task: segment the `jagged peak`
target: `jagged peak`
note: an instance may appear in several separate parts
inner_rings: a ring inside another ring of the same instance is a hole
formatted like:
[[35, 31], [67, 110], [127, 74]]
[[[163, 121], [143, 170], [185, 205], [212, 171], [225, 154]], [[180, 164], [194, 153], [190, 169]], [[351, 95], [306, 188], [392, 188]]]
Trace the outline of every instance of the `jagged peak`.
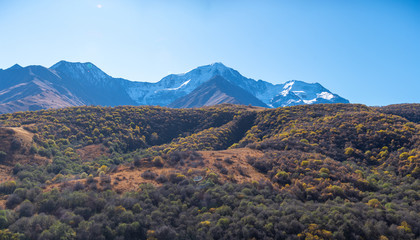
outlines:
[[56, 69], [60, 67], [67, 66], [81, 66], [89, 68], [95, 68], [100, 69], [92, 63], [90, 62], [83, 62], [85, 63], [79, 62], [71, 62], [63, 60], [62, 60], [58, 62], [57, 63], [50, 67], [50, 69]]
[[233, 69], [229, 67], [228, 67], [222, 63], [220, 62], [216, 62], [206, 65], [200, 66], [194, 69], [203, 69], [214, 70], [212, 71], [217, 70], [221, 71]]
[[288, 84], [292, 84], [290, 85], [297, 84], [319, 84], [317, 83], [309, 83], [301, 80], [297, 80], [293, 79], [294, 80], [289, 80], [284, 83], [285, 85]]
[[213, 63], [196, 67], [186, 72], [182, 73], [174, 74], [170, 74], [163, 78], [162, 80], [166, 79], [170, 79], [174, 77], [184, 76], [190, 74], [195, 74], [200, 75], [204, 73], [202, 72], [206, 72], [213, 76], [218, 75], [224, 75], [224, 73], [229, 73], [238, 76], [243, 77], [238, 71], [225, 65], [221, 62], [213, 62]]
[[215, 62], [209, 65], [212, 65], [210, 66], [223, 67], [227, 67], [221, 62]]
[[63, 60], [62, 60], [50, 67], [50, 69], [58, 71], [64, 72], [74, 77], [78, 77], [84, 75], [82, 74], [87, 74], [93, 76], [97, 78], [105, 78], [109, 77], [108, 75], [95, 65], [93, 63], [89, 62], [71, 62]]
[[8, 70], [22, 69], [23, 67], [18, 64], [14, 64], [14, 65], [7, 69]]
[[290, 81], [286, 81], [283, 85], [283, 89], [287, 89], [293, 87], [313, 86], [315, 86], [319, 88], [324, 88], [320, 83], [316, 82], [314, 82], [312, 83], [299, 80], [288, 80]]

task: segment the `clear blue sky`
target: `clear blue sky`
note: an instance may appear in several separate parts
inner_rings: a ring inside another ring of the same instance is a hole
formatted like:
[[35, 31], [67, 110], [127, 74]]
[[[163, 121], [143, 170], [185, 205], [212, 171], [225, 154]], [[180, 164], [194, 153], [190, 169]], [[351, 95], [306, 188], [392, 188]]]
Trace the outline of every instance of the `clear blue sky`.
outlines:
[[420, 102], [420, 0], [411, 1], [399, 0], [351, 0], [347, 1], [325, 0], [155, 0], [0, 0], [0, 68], [7, 68], [16, 63], [23, 66], [32, 65], [50, 66], [61, 60], [86, 62], [90, 61], [112, 76], [138, 81], [156, 82], [169, 73], [179, 73], [214, 62], [221, 62], [241, 72], [244, 76], [276, 83], [281, 83], [293, 79], [319, 83], [353, 102], [371, 105], [383, 105], [408, 102]]

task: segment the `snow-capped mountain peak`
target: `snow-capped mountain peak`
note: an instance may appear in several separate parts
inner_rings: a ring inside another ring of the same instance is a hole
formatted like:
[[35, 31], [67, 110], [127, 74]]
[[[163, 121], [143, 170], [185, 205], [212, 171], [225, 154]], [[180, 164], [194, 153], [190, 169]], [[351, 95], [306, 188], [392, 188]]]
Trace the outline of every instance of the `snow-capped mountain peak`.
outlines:
[[216, 70], [223, 71], [229, 68], [222, 63], [220, 62], [215, 62], [207, 65], [200, 66], [194, 69], [206, 70], [209, 71], [214, 71]]
[[318, 83], [307, 83], [302, 81], [296, 80], [291, 80], [284, 83], [282, 90], [279, 94], [272, 99], [270, 104], [274, 107], [284, 106], [288, 106], [304, 104], [325, 103], [348, 103], [348, 100], [344, 99], [337, 95], [332, 93], [327, 89]]
[[127, 92], [132, 98], [140, 104], [155, 105], [165, 105], [169, 104], [175, 100], [188, 94], [204, 83], [216, 76], [220, 76], [233, 83], [243, 88], [248, 91], [249, 90], [242, 86], [249, 80], [238, 73], [237, 71], [230, 68], [219, 62], [216, 62], [211, 64], [198, 67], [191, 70], [185, 73], [177, 74], [171, 74], [165, 77], [155, 84], [149, 85], [146, 90], [140, 83], [135, 85], [131, 84]]
[[[226, 66], [221, 61], [195, 68], [185, 73], [168, 75], [156, 83], [148, 82], [136, 82], [111, 77], [90, 62], [85, 63], [60, 61], [48, 69], [41, 66], [30, 66], [23, 68], [18, 65], [12, 66], [10, 71], [0, 71], [0, 78], [11, 79], [26, 77], [16, 80], [2, 81], [3, 87], [13, 87], [13, 84], [19, 81], [37, 81], [43, 84], [50, 83], [57, 87], [57, 92], [75, 97], [77, 104], [94, 104], [110, 106], [127, 104], [132, 105], [152, 105], [167, 106], [179, 99], [193, 93], [194, 99], [204, 99], [200, 94], [205, 92], [202, 87], [198, 91], [194, 91], [212, 79], [223, 79], [223, 81], [213, 81], [206, 89], [211, 89], [209, 97], [217, 97], [226, 101], [235, 95], [233, 89], [241, 89], [248, 93], [239, 94], [242, 100], [246, 95], [254, 97], [263, 103], [258, 105], [274, 107], [322, 103], [349, 103], [347, 100], [331, 92], [318, 83], [308, 83], [297, 80], [293, 80], [280, 84], [274, 84], [261, 80], [256, 80], [243, 76], [236, 70]], [[247, 101], [251, 98], [247, 96], [248, 100], [238, 102], [256, 104]]]
[[89, 62], [83, 63], [78, 62], [74, 62], [60, 61], [52, 66], [50, 69], [63, 73], [72, 78], [77, 79], [87, 79], [95, 81], [110, 78], [110, 76], [103, 72], [103, 71], [93, 64]]
[[203, 84], [216, 76], [220, 76], [229, 82], [245, 90], [259, 99], [267, 105], [272, 107], [285, 106], [304, 104], [312, 104], [320, 102], [349, 102], [341, 98], [337, 95], [334, 95], [328, 90], [318, 83], [308, 83], [297, 80], [291, 80], [283, 84], [273, 84], [261, 80], [257, 81], [243, 76], [237, 71], [222, 64], [224, 63], [216, 62], [211, 64], [198, 67], [185, 73], [168, 75], [155, 84], [150, 84], [145, 87], [143, 85], [148, 83], [134, 84], [130, 84], [127, 91], [131, 98], [141, 105], [158, 105], [165, 106], [171, 103], [177, 99], [190, 93]]

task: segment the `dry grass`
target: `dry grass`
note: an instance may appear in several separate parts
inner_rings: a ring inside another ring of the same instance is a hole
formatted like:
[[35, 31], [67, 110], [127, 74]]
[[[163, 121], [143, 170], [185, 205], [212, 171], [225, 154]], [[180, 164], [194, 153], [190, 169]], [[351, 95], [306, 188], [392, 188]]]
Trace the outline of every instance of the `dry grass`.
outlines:
[[108, 150], [104, 145], [100, 144], [92, 144], [94, 145], [89, 145], [82, 148], [76, 150], [76, 153], [80, 156], [82, 160], [93, 160], [97, 158], [102, 155], [107, 156], [109, 155]]
[[[167, 177], [171, 174], [180, 174], [184, 175], [186, 179], [192, 180], [195, 176], [203, 176], [203, 180], [213, 177], [215, 173], [219, 182], [233, 182], [237, 183], [254, 182], [266, 182], [270, 181], [267, 177], [255, 170], [247, 161], [248, 156], [258, 158], [264, 154], [259, 151], [246, 148], [239, 149], [232, 149], [220, 151], [199, 151], [203, 158], [203, 165], [198, 167], [193, 168], [187, 165], [175, 167], [144, 167], [122, 166], [118, 167], [114, 172], [108, 173], [110, 180], [110, 185], [113, 190], [119, 193], [130, 191], [137, 191], [142, 184], [148, 183], [157, 186], [162, 185], [156, 180], [142, 178], [142, 174], [147, 171], [153, 172], [157, 176], [162, 175]], [[75, 179], [64, 182], [49, 184], [44, 191], [49, 191], [54, 188], [60, 189], [74, 185], [79, 182], [86, 185], [86, 179]], [[95, 177], [96, 187], [101, 188], [101, 182], [100, 177]]]
[[33, 138], [34, 134], [26, 130], [22, 127], [8, 127], [5, 129], [10, 129], [14, 131], [16, 137], [22, 141], [25, 145], [30, 146], [33, 140]]
[[[33, 155], [29, 153], [29, 151], [33, 143], [33, 138], [34, 134], [24, 129], [23, 125], [22, 127], [10, 127], [0, 128], [0, 150], [6, 152], [7, 154], [6, 160], [0, 164], [0, 168], [8, 169], [12, 166], [17, 163], [25, 164], [34, 163], [41, 164], [45, 164], [51, 161], [50, 159], [37, 155]], [[11, 142], [16, 141], [20, 142], [20, 148], [13, 150], [11, 148]], [[0, 177], [2, 177], [0, 169]]]
[[[263, 156], [263, 153], [257, 150], [246, 148], [241, 148], [237, 149], [233, 149], [218, 151], [200, 151], [204, 159], [206, 167], [211, 171], [218, 174], [222, 181], [232, 181], [240, 183], [247, 182], [258, 181], [270, 181], [264, 175], [256, 171], [247, 161], [247, 157], [254, 157], [258, 158]], [[228, 172], [227, 174], [223, 174], [217, 165], [224, 167]]]

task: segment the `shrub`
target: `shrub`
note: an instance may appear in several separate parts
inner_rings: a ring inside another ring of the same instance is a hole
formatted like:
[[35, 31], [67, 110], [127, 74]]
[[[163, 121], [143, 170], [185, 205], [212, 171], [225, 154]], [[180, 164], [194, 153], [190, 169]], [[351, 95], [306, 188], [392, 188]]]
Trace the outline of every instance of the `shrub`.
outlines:
[[372, 199], [368, 201], [367, 205], [371, 206], [369, 207], [378, 208], [382, 208], [382, 206], [381, 202], [377, 199]]
[[16, 182], [14, 181], [7, 181], [7, 182], [0, 184], [0, 193], [7, 194], [13, 193], [15, 191], [16, 187]]
[[156, 157], [152, 160], [153, 165], [156, 167], [163, 167], [163, 161], [162, 157], [158, 156]]
[[13, 139], [11, 142], [11, 150], [16, 151], [14, 150], [18, 150], [20, 149], [22, 145], [21, 141], [17, 139]]
[[162, 174], [160, 175], [156, 178], [156, 181], [159, 183], [164, 183], [168, 182], [168, 178], [164, 175]]
[[149, 170], [147, 170], [141, 174], [141, 177], [145, 178], [143, 179], [154, 180], [157, 176], [157, 174]]
[[354, 149], [350, 147], [349, 147], [345, 149], [345, 155], [350, 156], [354, 153]]
[[309, 161], [303, 160], [305, 161], [302, 161], [300, 165], [303, 166], [301, 167], [308, 166], [309, 165]]
[[29, 217], [33, 215], [35, 210], [35, 208], [33, 204], [30, 201], [26, 200], [22, 203], [21, 203], [18, 209], [19, 215], [21, 217]]
[[0, 151], [0, 162], [4, 161], [5, 160], [6, 160], [7, 153], [3, 151]]
[[12, 194], [8, 196], [6, 203], [6, 207], [10, 209], [13, 208], [17, 205], [22, 202], [23, 199], [16, 194]]

